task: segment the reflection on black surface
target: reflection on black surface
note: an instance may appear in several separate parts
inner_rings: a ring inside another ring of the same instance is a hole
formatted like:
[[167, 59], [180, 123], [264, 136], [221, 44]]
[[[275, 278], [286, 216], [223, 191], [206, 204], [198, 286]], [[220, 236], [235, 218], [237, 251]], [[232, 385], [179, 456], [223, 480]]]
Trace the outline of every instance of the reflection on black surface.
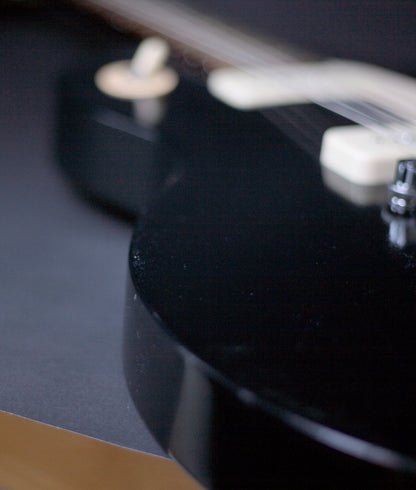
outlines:
[[387, 209], [383, 209], [381, 214], [383, 219], [388, 225], [388, 239], [392, 245], [401, 249], [414, 245], [416, 245], [416, 219], [413, 217], [409, 217], [397, 215], [391, 212]]
[[382, 206], [386, 205], [388, 192], [386, 185], [376, 185], [372, 186], [355, 184], [322, 165], [321, 168], [323, 182], [329, 189], [353, 204], [359, 206], [371, 206], [375, 205]]

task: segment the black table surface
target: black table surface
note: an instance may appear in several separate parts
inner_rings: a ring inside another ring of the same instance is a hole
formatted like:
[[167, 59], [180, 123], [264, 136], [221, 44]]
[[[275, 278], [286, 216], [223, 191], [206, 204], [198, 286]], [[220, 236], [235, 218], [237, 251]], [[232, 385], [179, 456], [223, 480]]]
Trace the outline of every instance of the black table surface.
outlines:
[[131, 224], [107, 213], [82, 200], [69, 186], [57, 165], [54, 146], [54, 132], [56, 112], [55, 87], [58, 75], [72, 66], [117, 55], [126, 50], [131, 52], [133, 41], [84, 15], [71, 9], [1, 9], [0, 32], [1, 46], [0, 107], [1, 235], [0, 356], [0, 409], [8, 412], [131, 448], [157, 454], [163, 453], [145, 427], [130, 399], [123, 374], [121, 348], [128, 245], [131, 234]]

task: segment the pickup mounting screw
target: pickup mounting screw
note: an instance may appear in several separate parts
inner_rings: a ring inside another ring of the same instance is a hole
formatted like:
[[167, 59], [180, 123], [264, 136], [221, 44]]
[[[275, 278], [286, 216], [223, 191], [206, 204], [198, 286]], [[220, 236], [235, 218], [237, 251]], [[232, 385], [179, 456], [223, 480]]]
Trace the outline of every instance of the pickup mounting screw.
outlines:
[[416, 159], [399, 160], [396, 171], [395, 182], [389, 186], [390, 200], [390, 210], [392, 213], [404, 216], [412, 215], [416, 210]]

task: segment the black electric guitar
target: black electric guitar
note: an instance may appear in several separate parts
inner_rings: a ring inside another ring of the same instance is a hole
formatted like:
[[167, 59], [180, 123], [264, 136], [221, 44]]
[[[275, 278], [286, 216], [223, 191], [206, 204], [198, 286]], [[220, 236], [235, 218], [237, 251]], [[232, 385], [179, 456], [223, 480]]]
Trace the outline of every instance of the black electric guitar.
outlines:
[[[140, 215], [130, 248], [125, 335], [125, 370], [131, 394], [144, 419], [162, 446], [204, 485], [210, 488], [308, 488], [312, 485], [333, 488], [383, 488], [414, 487], [416, 480], [416, 394], [415, 327], [416, 263], [413, 173], [415, 81], [368, 65], [338, 61], [307, 61], [303, 54], [266, 44], [221, 26], [176, 5], [157, 1], [120, 0], [83, 2], [172, 40], [174, 48], [187, 45], [191, 56], [203, 58], [210, 69], [207, 89], [203, 84], [184, 78], [170, 96], [167, 113], [158, 127], [143, 128], [129, 116], [129, 102], [120, 103], [94, 92], [92, 77], [87, 83], [88, 104], [79, 83], [65, 85], [65, 124], [78, 124], [71, 110], [76, 99], [83, 126], [82, 148], [90, 157], [72, 174], [96, 196]], [[129, 162], [128, 178], [108, 189], [108, 173], [100, 180], [96, 166], [91, 172], [92, 155], [119, 165], [116, 174], [119, 179]], [[90, 146], [110, 139], [109, 127], [121, 144], [116, 155]], [[67, 149], [73, 142], [67, 131], [62, 137]], [[320, 161], [303, 150], [315, 152], [321, 145]], [[113, 190], [124, 187], [131, 190], [122, 196]], [[85, 137], [87, 127], [94, 127], [93, 138]], [[396, 175], [397, 161], [407, 159]], [[74, 165], [74, 153], [63, 163]]]

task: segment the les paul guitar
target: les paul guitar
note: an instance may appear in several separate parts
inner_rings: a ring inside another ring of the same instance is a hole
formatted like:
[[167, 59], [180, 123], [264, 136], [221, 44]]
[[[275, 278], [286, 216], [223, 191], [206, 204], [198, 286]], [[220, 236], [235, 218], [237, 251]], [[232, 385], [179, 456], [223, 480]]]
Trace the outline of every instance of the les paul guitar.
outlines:
[[[166, 111], [160, 93], [123, 97], [143, 100], [129, 103], [101, 94], [93, 85], [94, 72], [85, 82], [70, 76], [64, 83], [60, 140], [61, 161], [74, 178], [95, 197], [139, 215], [130, 250], [125, 335], [125, 368], [130, 392], [140, 412], [161, 445], [207, 488], [308, 488], [312, 485], [334, 488], [383, 488], [414, 487], [416, 480], [416, 417], [415, 306], [416, 282], [415, 229], [416, 83], [413, 79], [365, 64], [338, 60], [312, 60], [304, 54], [250, 37], [177, 4], [146, 0], [81, 1], [129, 27], [165, 37], [175, 48], [203, 62], [206, 86], [193, 74], [171, 81]], [[153, 60], [165, 54], [157, 48], [137, 55], [133, 84], [157, 75], [165, 69]], [[148, 100], [153, 100], [152, 118], [140, 121]], [[138, 120], [130, 115], [135, 104]]]

